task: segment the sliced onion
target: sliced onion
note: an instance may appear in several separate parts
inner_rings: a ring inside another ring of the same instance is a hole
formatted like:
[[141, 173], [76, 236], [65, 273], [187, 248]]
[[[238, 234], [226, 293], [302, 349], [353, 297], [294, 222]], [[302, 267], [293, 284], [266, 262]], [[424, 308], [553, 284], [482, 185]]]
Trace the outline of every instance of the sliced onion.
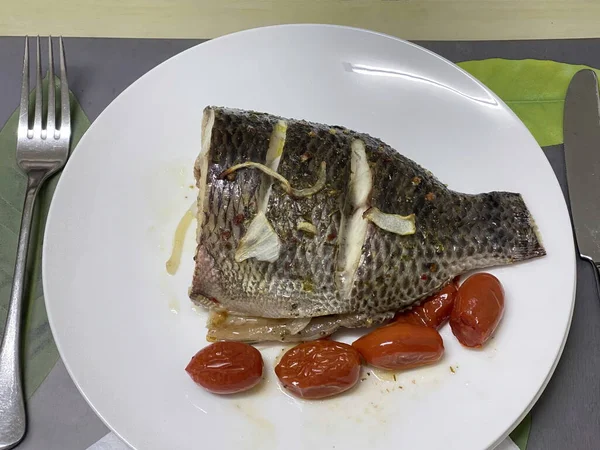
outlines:
[[299, 231], [308, 232], [306, 233], [316, 234], [317, 230], [315, 226], [312, 223], [308, 222], [302, 221], [298, 223], [297, 228]]
[[252, 258], [262, 261], [274, 262], [278, 259], [280, 252], [281, 242], [264, 213], [259, 212], [253, 219], [248, 228], [245, 235], [241, 238], [235, 254], [235, 258], [236, 262], [241, 262], [247, 259]]
[[393, 233], [401, 235], [410, 235], [416, 233], [415, 219], [415, 215], [413, 214], [406, 216], [382, 213], [377, 207], [370, 207], [363, 215], [364, 218], [369, 220], [380, 228]]
[[315, 184], [311, 187], [303, 189], [297, 189], [292, 187], [287, 179], [272, 169], [262, 164], [250, 161], [231, 166], [219, 175], [219, 179], [224, 179], [238, 170], [245, 168], [255, 168], [272, 177], [279, 181], [284, 191], [291, 196], [297, 198], [308, 197], [318, 192], [323, 189], [326, 183], [326, 163], [323, 161], [320, 166], [318, 178]]
[[288, 336], [296, 335], [308, 325], [312, 318], [286, 319], [276, 319], [257, 317], [246, 317], [227, 314], [219, 312], [211, 311], [211, 315], [209, 319], [207, 339], [210, 341], [219, 341], [223, 340], [230, 341], [255, 342], [266, 341], [285, 341]]

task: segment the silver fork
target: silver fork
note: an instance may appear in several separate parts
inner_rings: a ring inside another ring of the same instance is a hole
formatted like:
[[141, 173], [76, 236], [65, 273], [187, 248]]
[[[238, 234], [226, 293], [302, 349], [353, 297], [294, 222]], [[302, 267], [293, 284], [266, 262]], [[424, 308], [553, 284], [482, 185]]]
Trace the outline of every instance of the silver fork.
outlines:
[[45, 127], [43, 123], [43, 102], [40, 46], [39, 35], [36, 41], [36, 78], [33, 122], [30, 127], [29, 94], [29, 54], [28, 37], [25, 38], [25, 48], [19, 119], [17, 136], [16, 159], [18, 165], [28, 178], [21, 223], [9, 309], [0, 352], [0, 450], [11, 449], [19, 443], [25, 434], [26, 424], [26, 414], [21, 379], [21, 367], [20, 330], [23, 302], [23, 292], [27, 254], [35, 202], [37, 194], [44, 181], [64, 166], [68, 158], [71, 129], [69, 95], [64, 51], [62, 38], [59, 39], [60, 67], [60, 122], [56, 118], [55, 85], [52, 40], [49, 36], [49, 59], [47, 101], [48, 109]]

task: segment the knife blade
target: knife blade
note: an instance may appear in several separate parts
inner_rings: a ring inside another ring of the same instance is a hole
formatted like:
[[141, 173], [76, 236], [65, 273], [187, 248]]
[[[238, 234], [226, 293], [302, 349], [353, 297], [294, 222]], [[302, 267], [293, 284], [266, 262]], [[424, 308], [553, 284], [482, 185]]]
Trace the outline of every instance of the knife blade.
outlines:
[[593, 70], [585, 69], [576, 73], [569, 84], [565, 100], [563, 129], [567, 182], [573, 223], [577, 245], [581, 256], [596, 263], [600, 263], [600, 100], [597, 76]]

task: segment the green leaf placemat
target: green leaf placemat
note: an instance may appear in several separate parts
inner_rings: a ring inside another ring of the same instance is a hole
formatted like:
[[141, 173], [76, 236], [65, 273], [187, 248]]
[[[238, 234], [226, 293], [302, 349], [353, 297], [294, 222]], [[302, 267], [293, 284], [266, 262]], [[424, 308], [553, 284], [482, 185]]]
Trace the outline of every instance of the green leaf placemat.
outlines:
[[510, 437], [514, 443], [518, 446], [520, 450], [526, 450], [528, 440], [531, 427], [531, 414], [528, 414], [518, 426], [513, 431], [510, 435]]
[[[58, 359], [58, 353], [49, 326], [43, 297], [41, 277], [41, 246], [44, 227], [50, 201], [59, 177], [59, 173], [45, 183], [37, 199], [36, 206], [35, 226], [32, 232], [30, 247], [24, 315], [24, 389], [28, 399], [43, 381]], [[16, 251], [26, 184], [26, 177], [17, 166], [15, 160], [18, 111], [16, 109], [0, 132], [0, 335], [4, 330], [14, 270]], [[72, 131], [71, 150], [75, 147], [83, 134], [91, 124], [71, 92], [71, 111]], [[48, 81], [44, 80], [44, 89]]]
[[[487, 59], [459, 63], [458, 65], [482, 82], [504, 101], [524, 123], [536, 139], [540, 146], [549, 146], [563, 143], [563, 133], [562, 129], [564, 101], [569, 82], [575, 73], [582, 69], [591, 68], [587, 66], [566, 64], [553, 61], [528, 59], [522, 60]], [[591, 67], [599, 76], [600, 71]]]

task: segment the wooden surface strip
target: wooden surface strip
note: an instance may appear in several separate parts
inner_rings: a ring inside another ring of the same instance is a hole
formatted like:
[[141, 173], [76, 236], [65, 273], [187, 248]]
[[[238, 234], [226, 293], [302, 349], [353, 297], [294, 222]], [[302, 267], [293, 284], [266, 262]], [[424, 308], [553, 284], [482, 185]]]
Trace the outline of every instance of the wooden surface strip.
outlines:
[[285, 23], [327, 23], [365, 28], [412, 40], [490, 40], [600, 37], [600, 1], [594, 0], [247, 0], [52, 0], [0, 0], [0, 35], [51, 35], [105, 37], [180, 38], [210, 38], [248, 28]]

